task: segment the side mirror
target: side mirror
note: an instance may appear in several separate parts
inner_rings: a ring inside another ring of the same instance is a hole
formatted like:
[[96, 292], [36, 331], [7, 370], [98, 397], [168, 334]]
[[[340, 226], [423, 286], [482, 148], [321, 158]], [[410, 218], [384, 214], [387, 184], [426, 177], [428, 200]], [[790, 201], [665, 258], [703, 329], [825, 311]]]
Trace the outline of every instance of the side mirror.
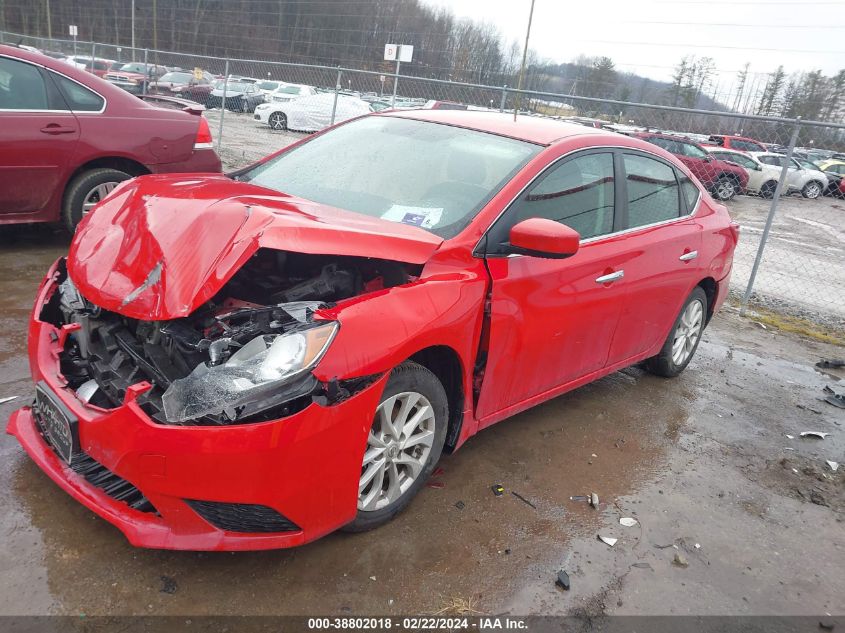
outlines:
[[518, 223], [511, 228], [509, 238], [510, 244], [514, 252], [530, 256], [552, 259], [562, 259], [572, 256], [578, 251], [580, 243], [580, 236], [578, 232], [568, 226], [552, 220], [541, 218], [529, 218]]

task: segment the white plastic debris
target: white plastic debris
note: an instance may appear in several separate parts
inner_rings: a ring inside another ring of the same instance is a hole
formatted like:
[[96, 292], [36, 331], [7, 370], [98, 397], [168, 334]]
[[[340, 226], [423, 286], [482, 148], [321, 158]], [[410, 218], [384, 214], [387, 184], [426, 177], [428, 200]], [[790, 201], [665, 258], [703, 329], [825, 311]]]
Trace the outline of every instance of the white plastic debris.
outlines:
[[592, 507], [594, 508], [598, 508], [599, 502], [599, 498], [597, 494], [595, 493], [591, 493], [589, 498], [589, 502]]
[[619, 523], [623, 526], [627, 527], [631, 527], [635, 526], [638, 522], [635, 518], [629, 517], [620, 518]]
[[795, 474], [798, 474], [798, 470], [796, 468], [792, 468], [792, 472]]
[[19, 397], [17, 396], [12, 396], [8, 397], [0, 398], [0, 404], [5, 404], [3, 403], [9, 402]]
[[695, 549], [700, 549], [701, 547], [702, 546], [698, 543], [695, 543], [694, 545]]
[[609, 546], [612, 547], [615, 545], [618, 540], [617, 538], [602, 536], [603, 535], [598, 535], [599, 540], [600, 540]]
[[831, 471], [836, 472], [837, 472], [839, 467], [839, 463], [834, 461], [828, 460], [826, 460], [826, 464], [830, 467]]
[[372, 581], [376, 581], [377, 579], [377, 577], [375, 576], [371, 576], [368, 578]]
[[821, 439], [825, 439], [831, 433], [816, 431], [805, 431], [800, 433], [801, 438], [811, 437]]
[[789, 439], [794, 439], [795, 436], [790, 434], [786, 434], [786, 437]]

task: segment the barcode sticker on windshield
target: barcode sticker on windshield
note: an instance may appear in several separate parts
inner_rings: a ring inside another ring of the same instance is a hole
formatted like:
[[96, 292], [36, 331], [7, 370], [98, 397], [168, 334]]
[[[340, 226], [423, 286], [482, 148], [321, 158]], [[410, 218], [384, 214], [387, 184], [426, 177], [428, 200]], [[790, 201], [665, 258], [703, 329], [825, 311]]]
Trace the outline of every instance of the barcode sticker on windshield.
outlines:
[[381, 218], [387, 220], [420, 227], [427, 229], [434, 227], [441, 219], [443, 208], [433, 208], [417, 207], [402, 205], [394, 205], [384, 213]]

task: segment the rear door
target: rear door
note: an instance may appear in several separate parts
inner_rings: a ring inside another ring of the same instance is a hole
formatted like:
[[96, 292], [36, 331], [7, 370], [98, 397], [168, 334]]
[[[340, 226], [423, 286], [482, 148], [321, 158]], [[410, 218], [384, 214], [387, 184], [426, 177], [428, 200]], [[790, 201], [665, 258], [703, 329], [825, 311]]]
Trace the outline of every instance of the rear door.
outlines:
[[57, 188], [63, 185], [72, 166], [72, 159], [80, 133], [76, 117], [69, 110], [41, 67], [10, 57], [0, 56], [0, 128], [2, 135], [0, 146], [0, 215], [35, 213], [46, 207]]
[[[514, 202], [489, 231], [486, 240], [487, 264], [492, 280], [488, 358], [477, 410], [482, 427], [500, 418], [496, 414], [604, 368], [623, 302], [626, 279], [615, 244], [603, 238], [616, 229], [615, 209], [618, 203], [613, 151], [605, 149], [580, 152], [552, 166]], [[511, 226], [532, 216], [552, 219], [578, 230], [583, 244], [574, 256], [563, 260], [508, 254], [508, 238]]]
[[621, 363], [654, 348], [664, 341], [688, 293], [703, 277], [698, 256], [702, 241], [702, 228], [693, 215], [700, 196], [698, 187], [667, 161], [653, 155], [633, 150], [625, 150], [622, 156], [623, 177], [619, 178], [625, 201], [622, 221], [626, 230], [616, 241], [620, 266], [625, 270], [625, 301], [608, 357], [608, 365]]

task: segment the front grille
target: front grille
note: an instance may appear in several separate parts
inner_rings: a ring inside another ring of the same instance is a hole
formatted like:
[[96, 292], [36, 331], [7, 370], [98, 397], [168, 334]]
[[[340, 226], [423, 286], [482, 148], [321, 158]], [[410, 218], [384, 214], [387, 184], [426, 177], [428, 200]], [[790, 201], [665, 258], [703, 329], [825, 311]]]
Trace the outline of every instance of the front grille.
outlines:
[[[157, 514], [157, 510], [138, 488], [131, 483], [123, 479], [82, 451], [79, 451], [72, 456], [69, 466], [75, 472], [85, 478], [88, 483], [100, 489], [112, 498], [126, 504], [131, 508], [141, 512]], [[56, 452], [45, 433], [37, 414], [34, 418], [36, 422], [36, 427], [47, 445]]]
[[186, 503], [205, 520], [214, 526], [224, 531], [244, 533], [261, 533], [290, 532], [301, 531], [300, 527], [273, 509], [263, 505], [228, 503], [193, 500], [185, 499]]
[[118, 501], [124, 502], [131, 508], [138, 511], [149, 513], [157, 513], [155, 508], [139, 489], [129, 482], [123, 479], [85, 453], [80, 453], [73, 457], [70, 466], [73, 471], [81, 475], [91, 484], [102, 490], [108, 495]]

